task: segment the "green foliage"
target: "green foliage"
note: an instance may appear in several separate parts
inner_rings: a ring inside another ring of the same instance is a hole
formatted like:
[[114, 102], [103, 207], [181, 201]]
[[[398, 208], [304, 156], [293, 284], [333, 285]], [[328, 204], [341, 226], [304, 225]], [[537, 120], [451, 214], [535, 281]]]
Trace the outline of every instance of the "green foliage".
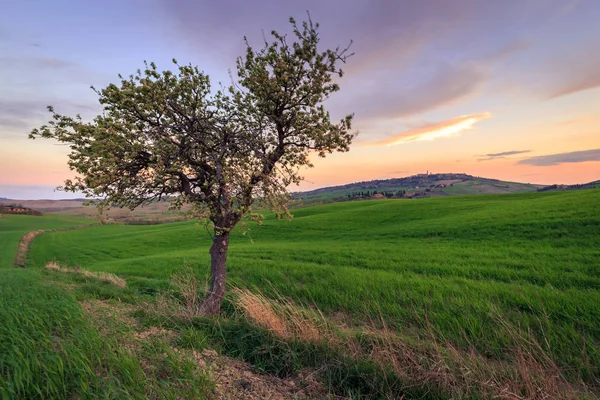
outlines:
[[287, 36], [272, 31], [272, 43], [265, 42], [264, 47], [256, 52], [247, 42], [246, 56], [238, 59], [237, 68], [238, 81], [216, 91], [211, 91], [210, 78], [194, 65], [179, 65], [175, 59], [176, 71], [159, 71], [154, 63], [145, 63], [144, 69], [101, 90], [95, 90], [104, 111], [91, 122], [84, 122], [79, 116], [71, 117], [58, 114], [49, 106], [53, 118], [48, 124], [32, 131], [29, 138], [50, 138], [70, 145], [69, 167], [78, 174], [77, 179], [65, 181], [65, 190], [81, 192], [95, 199], [98, 207], [136, 207], [168, 196], [177, 198], [176, 207], [188, 201], [198, 209], [197, 217], [209, 217], [218, 231], [229, 231], [247, 214], [255, 201], [262, 201], [278, 212], [286, 212], [288, 186], [302, 178], [297, 174], [300, 167], [309, 165], [308, 152], [313, 149], [323, 156], [334, 151], [347, 151], [353, 135], [349, 132], [352, 116], [347, 116], [335, 125], [322, 104], [330, 94], [339, 90], [338, 84], [332, 82], [334, 76], [343, 76], [337, 64], [346, 60], [346, 50], [319, 50], [318, 25], [310, 21], [299, 26], [291, 19], [295, 41], [288, 45]]
[[[581, 375], [586, 380], [598, 379], [600, 360], [599, 326], [600, 280], [599, 260], [600, 192], [591, 191], [460, 197], [409, 202], [401, 200], [350, 202], [296, 210], [294, 219], [284, 223], [267, 214], [263, 225], [250, 231], [253, 242], [236, 230], [231, 237], [236, 246], [229, 256], [231, 282], [240, 287], [257, 287], [269, 297], [276, 292], [305, 303], [314, 303], [328, 315], [341, 315], [348, 324], [360, 325], [383, 316], [392, 329], [409, 334], [422, 328], [422, 320], [427, 319], [435, 331], [451, 342], [468, 349], [471, 345], [490, 358], [503, 359], [512, 339], [498, 329], [493, 314], [498, 312], [513, 325], [538, 337], [559, 365], [574, 377]], [[202, 226], [190, 222], [151, 226], [99, 226], [76, 232], [60, 232], [43, 235], [33, 243], [32, 264], [40, 266], [60, 249], [63, 261], [84, 265], [91, 270], [112, 272], [128, 278], [128, 290], [146, 293], [150, 289], [167, 289], [169, 276], [184, 265], [206, 265], [209, 259], [193, 246], [210, 247], [210, 239]]]

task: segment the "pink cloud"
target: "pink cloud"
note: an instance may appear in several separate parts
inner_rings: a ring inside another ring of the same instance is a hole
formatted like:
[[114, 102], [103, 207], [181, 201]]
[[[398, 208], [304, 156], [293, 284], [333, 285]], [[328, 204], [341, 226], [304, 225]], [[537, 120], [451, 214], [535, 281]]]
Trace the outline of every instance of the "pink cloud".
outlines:
[[420, 141], [432, 141], [437, 139], [460, 136], [463, 131], [470, 129], [478, 122], [484, 119], [490, 118], [492, 114], [488, 112], [484, 113], [465, 115], [436, 123], [424, 125], [420, 127], [406, 131], [388, 138], [379, 141], [368, 143], [368, 145], [379, 146], [390, 146], [394, 145]]

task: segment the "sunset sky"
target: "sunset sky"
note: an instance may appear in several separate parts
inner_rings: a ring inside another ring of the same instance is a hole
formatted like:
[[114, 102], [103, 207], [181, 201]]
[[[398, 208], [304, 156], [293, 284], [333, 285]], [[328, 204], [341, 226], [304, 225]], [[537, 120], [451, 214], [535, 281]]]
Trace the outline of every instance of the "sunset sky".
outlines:
[[545, 184], [580, 183], [600, 179], [600, 0], [446, 0], [276, 1], [228, 0], [212, 1], [162, 0], [2, 1], [0, 14], [0, 198], [65, 198], [74, 196], [52, 190], [72, 175], [67, 166], [68, 147], [44, 140], [27, 140], [29, 130], [49, 120], [45, 106], [52, 104], [59, 113], [94, 117], [101, 109], [89, 85], [101, 88], [143, 66], [143, 60], [155, 61], [160, 68], [171, 68], [170, 59], [199, 65], [216, 82], [229, 82], [228, 73], [244, 50], [243, 35], [259, 47], [263, 32], [289, 30], [288, 18], [304, 19], [308, 9], [314, 21], [320, 22], [322, 44], [327, 47], [344, 46], [352, 39], [354, 55], [348, 61], [340, 90], [326, 103], [335, 119], [353, 111], [357, 137], [350, 151], [315, 160], [315, 168], [306, 171], [302, 190], [366, 180], [399, 177], [426, 172], [460, 172], [498, 179]]

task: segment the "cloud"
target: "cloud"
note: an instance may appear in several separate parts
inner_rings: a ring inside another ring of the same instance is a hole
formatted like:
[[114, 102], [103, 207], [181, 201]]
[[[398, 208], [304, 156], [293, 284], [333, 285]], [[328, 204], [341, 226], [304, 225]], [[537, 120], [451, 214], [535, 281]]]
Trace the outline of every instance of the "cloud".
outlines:
[[458, 65], [447, 65], [440, 67], [438, 71], [434, 72], [430, 78], [420, 83], [395, 88], [388, 85], [368, 95], [364, 93], [356, 95], [352, 102], [359, 101], [362, 106], [357, 114], [357, 118], [401, 118], [419, 114], [447, 105], [453, 104], [465, 99], [479, 91], [487, 81], [488, 76], [486, 71], [473, 64], [460, 64]]
[[486, 112], [477, 114], [465, 115], [441, 122], [425, 125], [376, 142], [368, 143], [368, 145], [380, 146], [382, 145], [389, 146], [419, 141], [430, 141], [442, 138], [459, 136], [462, 131], [473, 128], [474, 124], [484, 119], [490, 118], [493, 114]]
[[456, 104], [472, 98], [480, 94], [492, 77], [495, 68], [506, 59], [528, 47], [530, 43], [520, 39], [507, 43], [495, 49], [488, 50], [483, 54], [470, 59], [450, 61], [442, 60], [431, 61], [426, 64], [417, 61], [411, 67], [395, 71], [384, 70], [371, 72], [373, 76], [381, 77], [368, 85], [358, 85], [344, 90], [343, 100], [334, 102], [336, 108], [357, 109], [356, 115], [357, 121], [384, 119], [396, 119], [410, 117], [428, 112], [439, 108]]
[[[299, 21], [305, 18], [308, 8], [314, 21], [322, 22], [320, 38], [324, 47], [343, 46], [353, 39], [351, 51], [356, 53], [343, 68], [346, 74], [340, 83], [342, 91], [331, 98], [329, 105], [336, 117], [355, 111], [357, 124], [368, 123], [378, 119], [394, 119], [417, 115], [466, 100], [480, 93], [493, 75], [493, 69], [497, 64], [528, 47], [529, 43], [523, 39], [527, 17], [539, 19], [538, 6], [523, 7], [517, 3], [509, 5], [499, 2], [483, 2], [476, 0], [458, 0], [450, 1], [428, 0], [411, 1], [357, 0], [350, 3], [342, 0], [291, 2], [282, 8], [273, 0], [267, 0], [255, 4], [240, 0], [223, 0], [219, 2], [200, 3], [187, 0], [162, 0], [165, 21], [172, 25], [174, 34], [201, 54], [210, 54], [210, 59], [222, 66], [229, 62], [233, 68], [233, 59], [244, 51], [242, 36], [247, 35], [250, 43], [256, 46], [262, 45], [261, 28], [267, 37], [270, 29], [289, 33], [288, 18], [291, 14]], [[511, 25], [511, 34], [496, 38], [495, 31], [504, 29], [507, 25]], [[339, 9], [344, 9], [344, 18], [339, 18]], [[479, 21], [486, 21], [483, 27]]]
[[537, 156], [521, 160], [515, 164], [519, 165], [548, 166], [553, 166], [565, 163], [575, 163], [600, 161], [600, 149], [593, 149], [591, 150], [578, 151], [572, 152], [555, 154], [549, 155]]
[[581, 48], [576, 51], [569, 54], [564, 54], [558, 59], [552, 60], [547, 67], [550, 72], [551, 81], [546, 99], [552, 99], [600, 87], [600, 45], [596, 45], [590, 48]]
[[477, 160], [478, 162], [498, 159], [502, 159], [507, 158], [506, 156], [521, 154], [531, 152], [531, 150], [510, 150], [512, 151], [508, 151], [497, 153], [492, 153], [486, 154], [483, 156], [487, 158], [482, 158]]
[[84, 117], [90, 118], [98, 114], [101, 110], [101, 106], [97, 104], [83, 101], [72, 101], [64, 99], [48, 98], [45, 100], [38, 99], [34, 100], [13, 100], [0, 97], [0, 130], [1, 128], [0, 137], [6, 137], [9, 133], [17, 131], [28, 131], [36, 125], [44, 122], [50, 119], [51, 115], [47, 109], [47, 105], [53, 105], [59, 113], [63, 113], [67, 115], [79, 113]]
[[72, 62], [53, 57], [28, 57], [22, 56], [18, 57], [8, 56], [0, 56], [0, 64], [5, 68], [31, 68], [42, 69], [46, 68], [53, 69], [67, 69], [73, 67], [77, 66]]
[[84, 83], [88, 86], [93, 82], [97, 82], [99, 78], [107, 78], [107, 74], [96, 71], [92, 69], [65, 59], [55, 57], [19, 56], [0, 56], [0, 68], [15, 76], [22, 83], [35, 82], [36, 85], [56, 83], [65, 84], [73, 83], [74, 81]]
[[[566, 79], [562, 86], [549, 95], [548, 99], [552, 99], [582, 91], [600, 87], [600, 65], [592, 68], [587, 72], [583, 72], [582, 75]], [[573, 75], [577, 75], [576, 71]]]
[[15, 129], [22, 130], [27, 128], [32, 121], [38, 120], [46, 114], [50, 116], [46, 109], [48, 104], [35, 100], [22, 101], [18, 100], [9, 100], [0, 98], [0, 128], [7, 130]]
[[520, 150], [522, 151], [517, 150], [513, 150], [511, 151], [507, 151], [498, 153], [494, 153], [486, 154], [486, 156], [491, 157], [500, 157], [504, 156], [511, 155], [526, 153], [531, 152], [531, 150]]

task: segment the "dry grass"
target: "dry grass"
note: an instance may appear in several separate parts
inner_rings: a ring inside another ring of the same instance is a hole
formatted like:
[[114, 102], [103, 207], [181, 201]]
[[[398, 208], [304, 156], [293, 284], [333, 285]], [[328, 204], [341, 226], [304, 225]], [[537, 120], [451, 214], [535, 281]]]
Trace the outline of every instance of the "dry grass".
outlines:
[[313, 311], [295, 304], [290, 300], [281, 296], [275, 301], [268, 298], [261, 293], [239, 288], [233, 288], [232, 291], [235, 297], [236, 304], [246, 317], [280, 337], [286, 339], [292, 338], [308, 342], [329, 341], [333, 336], [325, 319], [320, 311]]
[[202, 303], [203, 295], [207, 289], [207, 284], [199, 281], [194, 272], [192, 267], [186, 267], [172, 275], [170, 281], [174, 292], [159, 292], [153, 301], [145, 303], [144, 309], [158, 315], [188, 320], [201, 315], [200, 311], [200, 307]]
[[[427, 327], [421, 335], [408, 341], [389, 329], [383, 317], [378, 325], [383, 327], [376, 330], [366, 328], [360, 335], [362, 339], [353, 334], [338, 335], [319, 312], [312, 312], [296, 305], [281, 296], [276, 300], [269, 299], [262, 294], [239, 288], [233, 288], [237, 305], [247, 318], [285, 340], [294, 339], [309, 342], [327, 341], [330, 346], [355, 359], [367, 359], [375, 363], [385, 373], [391, 372], [402, 381], [405, 387], [435, 388], [441, 393], [448, 393], [457, 399], [481, 396], [488, 398], [512, 400], [531, 399], [535, 400], [596, 398], [594, 394], [582, 387], [571, 384], [564, 377], [559, 368], [545, 349], [531, 334], [525, 335], [513, 326], [498, 313], [494, 316], [498, 329], [502, 329], [514, 344], [505, 351], [511, 357], [505, 361], [491, 360], [478, 353], [473, 344], [471, 351], [461, 350], [435, 333], [431, 324], [424, 322]], [[363, 345], [366, 338], [370, 346]], [[344, 332], [344, 328], [337, 331]]]
[[[236, 307], [246, 318], [285, 340], [327, 343], [331, 348], [356, 360], [370, 360], [390, 379], [399, 379], [405, 388], [421, 388], [447, 394], [456, 399], [479, 397], [511, 400], [532, 399], [536, 400], [598, 398], [583, 385], [579, 386], [568, 382], [548, 351], [532, 334], [525, 334], [507, 321], [497, 312], [493, 316], [497, 326], [513, 344], [503, 352], [510, 356], [504, 361], [490, 359], [477, 352], [472, 344], [469, 352], [458, 348], [442, 337], [424, 317], [424, 329], [407, 339], [388, 328], [385, 319], [369, 325], [380, 328], [365, 328], [359, 333], [328, 323], [320, 311], [303, 307], [280, 295], [275, 299], [268, 298], [261, 293], [235, 287], [231, 291]], [[196, 316], [201, 302], [198, 289], [199, 283], [190, 268], [173, 276], [172, 281], [184, 300], [171, 297], [157, 299], [156, 305], [162, 313], [168, 310], [170, 314], [188, 317]]]
[[126, 286], [126, 281], [114, 274], [105, 272], [94, 272], [77, 267], [75, 268], [71, 268], [61, 265], [55, 261], [47, 262], [43, 269], [65, 273], [70, 273], [77, 274], [84, 277], [90, 278], [97, 279], [102, 281], [113, 285], [122, 288]]
[[277, 313], [274, 308], [272, 302], [260, 294], [253, 293], [246, 289], [234, 288], [233, 291], [237, 298], [237, 304], [248, 318], [280, 337], [287, 339], [291, 338], [292, 334], [281, 312]]
[[512, 339], [513, 347], [505, 350], [511, 357], [506, 361], [491, 360], [476, 352], [473, 345], [471, 351], [460, 350], [448, 341], [439, 339], [430, 324], [426, 324], [425, 334], [409, 344], [386, 326], [382, 319], [383, 330], [364, 333], [372, 340], [372, 348], [367, 352], [351, 339], [346, 341], [346, 347], [353, 350], [355, 358], [366, 357], [378, 364], [383, 371], [389, 369], [409, 387], [435, 388], [442, 393], [449, 393], [457, 399], [476, 397], [511, 400], [530, 399], [532, 400], [597, 398], [584, 387], [578, 387], [568, 382], [548, 353], [531, 335], [525, 336], [499, 315], [495, 315], [498, 329], [504, 330]]
[[[230, 290], [234, 296], [237, 307], [246, 317], [280, 337], [286, 339], [296, 338], [308, 342], [319, 341], [330, 335], [324, 334], [328, 331], [324, 316], [319, 312], [312, 312], [305, 308], [294, 305], [292, 301], [279, 296], [278, 301], [274, 301], [259, 293], [252, 292], [248, 290], [234, 287]], [[206, 283], [200, 284], [191, 267], [187, 267], [171, 276], [172, 285], [181, 298], [166, 294], [157, 297], [154, 303], [154, 307], [158, 313], [163, 314], [167, 312], [171, 315], [188, 319], [200, 315], [200, 307], [202, 303], [202, 294], [206, 292]]]
[[[199, 282], [191, 267], [187, 267], [171, 276], [171, 283], [177, 291], [183, 298], [183, 305], [185, 308], [185, 314], [189, 317], [198, 316], [202, 301], [199, 292]], [[168, 302], [168, 299], [163, 298], [162, 301]]]

